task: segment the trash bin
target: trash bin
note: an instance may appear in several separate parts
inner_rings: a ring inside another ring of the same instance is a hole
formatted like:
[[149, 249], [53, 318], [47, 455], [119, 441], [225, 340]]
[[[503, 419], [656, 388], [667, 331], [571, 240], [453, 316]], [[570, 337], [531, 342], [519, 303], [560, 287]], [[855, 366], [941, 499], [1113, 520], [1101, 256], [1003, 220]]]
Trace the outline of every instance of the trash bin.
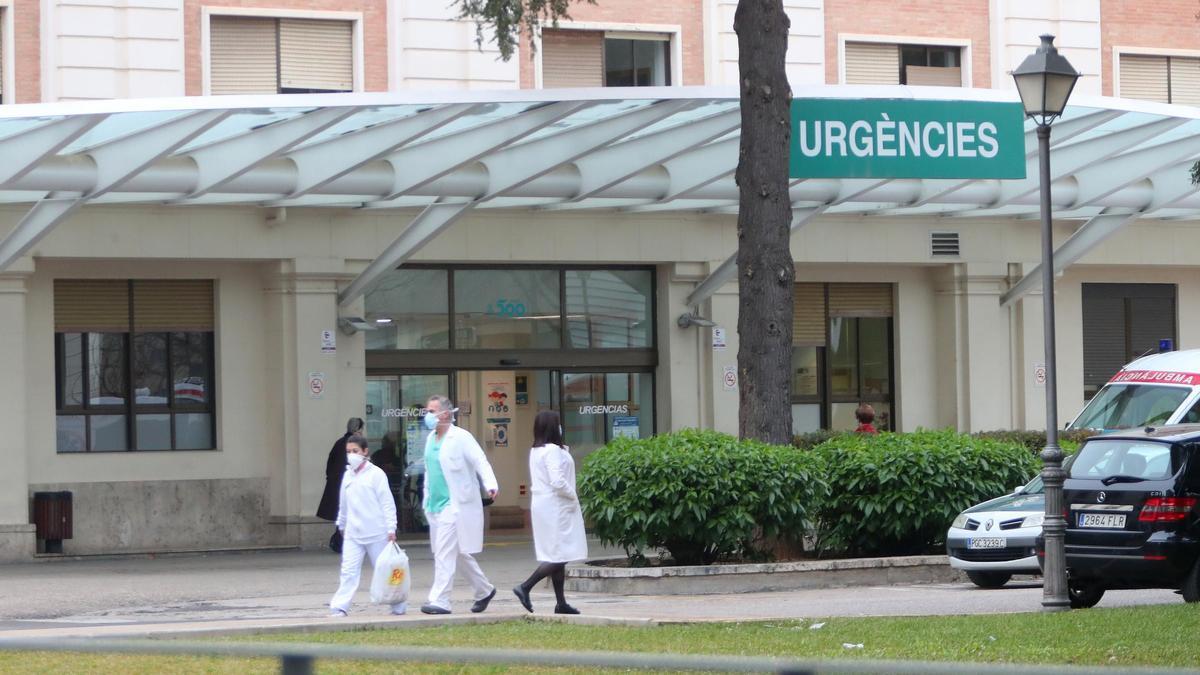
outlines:
[[68, 490], [58, 492], [35, 492], [33, 496], [33, 520], [36, 530], [36, 537], [44, 542], [44, 553], [63, 553], [62, 540], [73, 538], [73, 494]]

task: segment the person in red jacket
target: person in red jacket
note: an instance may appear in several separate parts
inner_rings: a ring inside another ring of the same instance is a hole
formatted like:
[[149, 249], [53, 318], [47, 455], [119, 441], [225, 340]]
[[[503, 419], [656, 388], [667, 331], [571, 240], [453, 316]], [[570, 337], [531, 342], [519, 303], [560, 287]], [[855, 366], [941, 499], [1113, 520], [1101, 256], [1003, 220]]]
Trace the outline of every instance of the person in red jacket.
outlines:
[[871, 405], [863, 403], [855, 410], [855, 416], [859, 424], [854, 433], [878, 434], [877, 430], [872, 424], [875, 417], [875, 411]]

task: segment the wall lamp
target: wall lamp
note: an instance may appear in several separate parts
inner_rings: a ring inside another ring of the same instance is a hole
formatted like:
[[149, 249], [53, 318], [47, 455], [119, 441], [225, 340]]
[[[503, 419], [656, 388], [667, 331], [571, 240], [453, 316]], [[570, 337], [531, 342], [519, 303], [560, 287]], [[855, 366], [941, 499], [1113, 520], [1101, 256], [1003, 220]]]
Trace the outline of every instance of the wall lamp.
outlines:
[[377, 326], [373, 323], [361, 317], [338, 317], [338, 325], [343, 333], [349, 336], [361, 331], [377, 330]]

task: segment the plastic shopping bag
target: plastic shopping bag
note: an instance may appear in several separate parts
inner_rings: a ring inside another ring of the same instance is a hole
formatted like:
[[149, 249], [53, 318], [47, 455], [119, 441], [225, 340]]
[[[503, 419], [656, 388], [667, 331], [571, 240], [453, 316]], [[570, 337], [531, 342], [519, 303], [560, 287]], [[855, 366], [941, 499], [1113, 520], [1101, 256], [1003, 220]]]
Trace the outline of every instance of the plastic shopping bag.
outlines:
[[370, 598], [373, 603], [391, 605], [407, 601], [411, 585], [409, 560], [406, 553], [393, 541], [380, 554], [375, 563], [370, 592]]

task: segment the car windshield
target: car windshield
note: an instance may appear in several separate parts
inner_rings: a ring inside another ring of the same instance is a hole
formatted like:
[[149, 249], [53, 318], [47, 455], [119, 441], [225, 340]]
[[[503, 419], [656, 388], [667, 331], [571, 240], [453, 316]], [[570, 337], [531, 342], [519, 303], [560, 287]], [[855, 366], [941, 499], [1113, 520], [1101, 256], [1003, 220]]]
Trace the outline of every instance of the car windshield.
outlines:
[[[1182, 451], [1180, 446], [1155, 441], [1111, 439], [1093, 439], [1086, 442], [1069, 468], [1068, 477], [1106, 481], [1115, 478], [1131, 481], [1167, 479], [1174, 475], [1182, 461]], [[1124, 482], [1119, 480], [1111, 482]]]
[[1076, 428], [1109, 430], [1132, 428], [1165, 423], [1190, 393], [1191, 387], [1139, 384], [1109, 384], [1104, 387], [1086, 407], [1072, 426]]

